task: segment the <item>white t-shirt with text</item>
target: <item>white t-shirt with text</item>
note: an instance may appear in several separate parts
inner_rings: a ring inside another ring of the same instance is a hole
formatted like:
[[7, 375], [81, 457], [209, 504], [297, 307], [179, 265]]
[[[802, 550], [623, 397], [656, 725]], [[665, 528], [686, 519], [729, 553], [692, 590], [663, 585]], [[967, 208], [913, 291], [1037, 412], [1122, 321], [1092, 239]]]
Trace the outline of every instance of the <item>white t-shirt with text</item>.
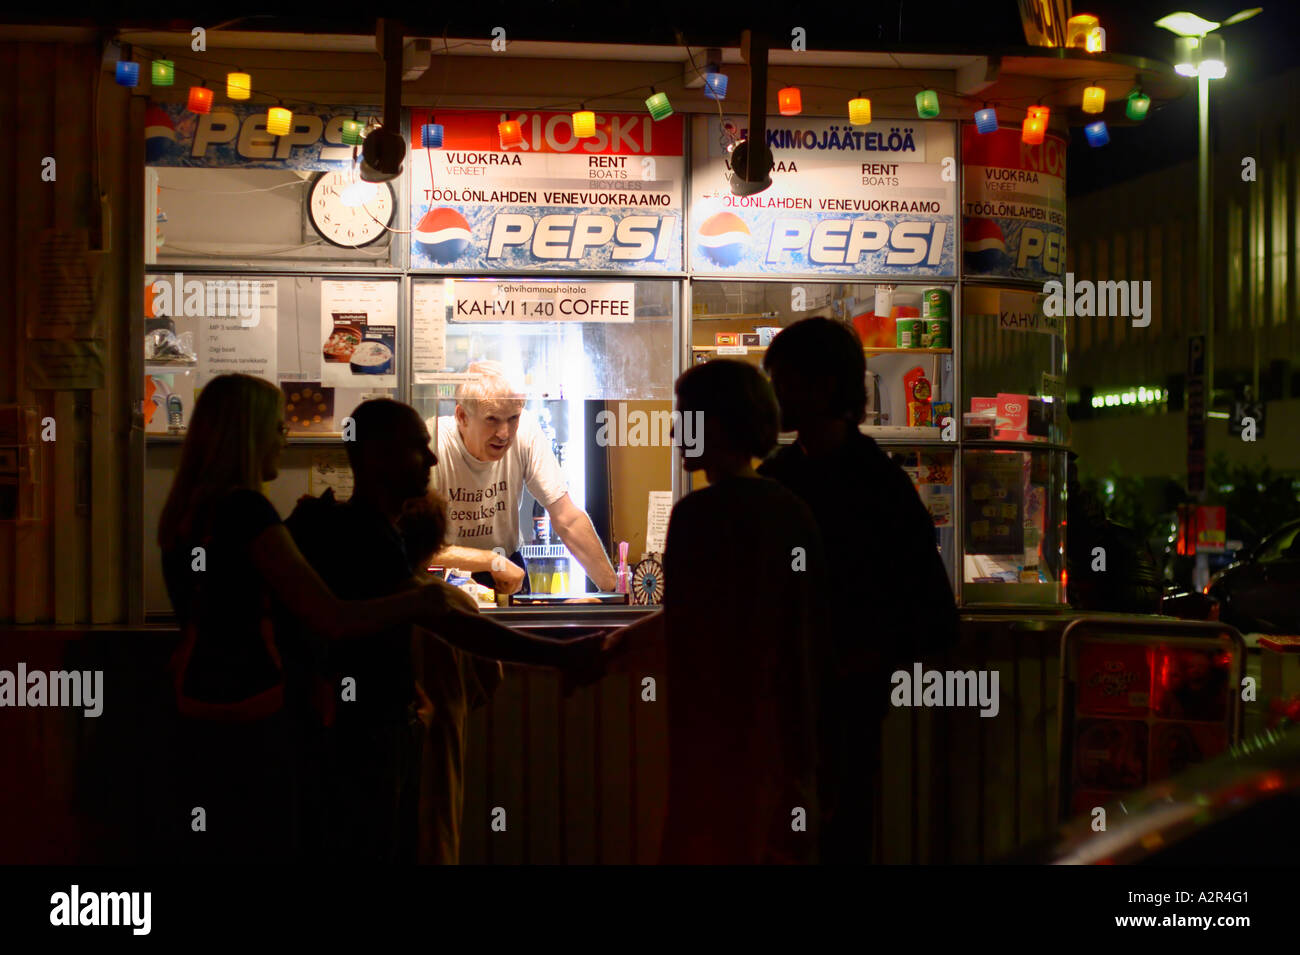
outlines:
[[461, 436], [454, 416], [442, 416], [425, 422], [432, 432], [436, 426], [438, 463], [435, 469], [435, 485], [448, 500], [447, 544], [486, 550], [501, 546], [507, 554], [513, 553], [521, 544], [518, 514], [522, 487], [526, 485], [529, 492], [547, 509], [567, 493], [567, 485], [549, 440], [532, 414], [524, 411], [521, 415], [516, 437], [501, 460], [496, 462], [481, 461], [470, 454]]

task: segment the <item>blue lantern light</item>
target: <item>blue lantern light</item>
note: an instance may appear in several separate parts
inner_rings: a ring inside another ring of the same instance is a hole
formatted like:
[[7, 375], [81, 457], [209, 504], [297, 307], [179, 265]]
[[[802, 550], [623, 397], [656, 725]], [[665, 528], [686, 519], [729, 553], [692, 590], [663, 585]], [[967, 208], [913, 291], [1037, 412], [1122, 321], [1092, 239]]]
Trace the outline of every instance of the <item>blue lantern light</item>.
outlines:
[[1090, 145], [1095, 148], [1107, 145], [1109, 142], [1109, 136], [1107, 127], [1105, 121], [1099, 121], [1086, 125], [1084, 128], [1087, 139]]
[[444, 128], [442, 124], [432, 123], [427, 123], [422, 126], [421, 131], [421, 142], [423, 148], [439, 148], [443, 145], [444, 132]]
[[994, 108], [986, 107], [976, 111], [974, 115], [975, 123], [978, 132], [982, 134], [992, 133], [998, 129], [998, 120], [996, 112]]
[[721, 100], [725, 99], [728, 83], [728, 77], [722, 73], [706, 73], [704, 93], [707, 98], [717, 100]]
[[140, 64], [129, 60], [120, 60], [116, 63], [115, 78], [118, 85], [126, 87], [137, 87], [139, 82]]

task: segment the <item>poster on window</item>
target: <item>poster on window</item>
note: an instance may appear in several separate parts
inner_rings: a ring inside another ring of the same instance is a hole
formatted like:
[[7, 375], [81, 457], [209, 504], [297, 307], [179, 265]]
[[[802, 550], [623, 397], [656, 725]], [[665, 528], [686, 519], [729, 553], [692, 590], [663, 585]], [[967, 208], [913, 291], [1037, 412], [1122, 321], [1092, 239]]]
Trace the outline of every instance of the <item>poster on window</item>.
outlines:
[[397, 346], [396, 341], [398, 284], [390, 281], [321, 281], [322, 385], [326, 387], [372, 390], [396, 387]]

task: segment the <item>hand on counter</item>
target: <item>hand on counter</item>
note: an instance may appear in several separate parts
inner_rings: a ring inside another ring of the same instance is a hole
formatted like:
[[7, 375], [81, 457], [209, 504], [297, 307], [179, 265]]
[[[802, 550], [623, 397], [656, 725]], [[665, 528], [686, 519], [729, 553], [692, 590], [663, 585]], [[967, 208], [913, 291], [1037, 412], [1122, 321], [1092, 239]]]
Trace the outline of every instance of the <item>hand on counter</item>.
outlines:
[[521, 589], [525, 575], [525, 570], [509, 560], [502, 558], [493, 561], [493, 566], [491, 572], [495, 585], [495, 589], [498, 594], [515, 594]]

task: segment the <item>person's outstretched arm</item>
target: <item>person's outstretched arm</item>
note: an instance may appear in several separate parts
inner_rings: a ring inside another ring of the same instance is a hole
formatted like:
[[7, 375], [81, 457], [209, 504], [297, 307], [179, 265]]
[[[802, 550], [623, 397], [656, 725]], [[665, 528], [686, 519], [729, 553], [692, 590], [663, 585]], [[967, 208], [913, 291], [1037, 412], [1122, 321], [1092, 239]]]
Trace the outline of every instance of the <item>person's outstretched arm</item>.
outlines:
[[278, 523], [268, 527], [250, 542], [249, 551], [253, 564], [278, 598], [297, 619], [330, 641], [370, 635], [405, 623], [438, 621], [460, 603], [452, 588], [435, 582], [422, 586], [414, 586], [390, 597], [352, 601], [337, 598], [302, 555], [285, 525]]
[[562, 541], [601, 592], [612, 592], [616, 584], [616, 573], [588, 515], [574, 504], [567, 493], [547, 508], [553, 527]]

